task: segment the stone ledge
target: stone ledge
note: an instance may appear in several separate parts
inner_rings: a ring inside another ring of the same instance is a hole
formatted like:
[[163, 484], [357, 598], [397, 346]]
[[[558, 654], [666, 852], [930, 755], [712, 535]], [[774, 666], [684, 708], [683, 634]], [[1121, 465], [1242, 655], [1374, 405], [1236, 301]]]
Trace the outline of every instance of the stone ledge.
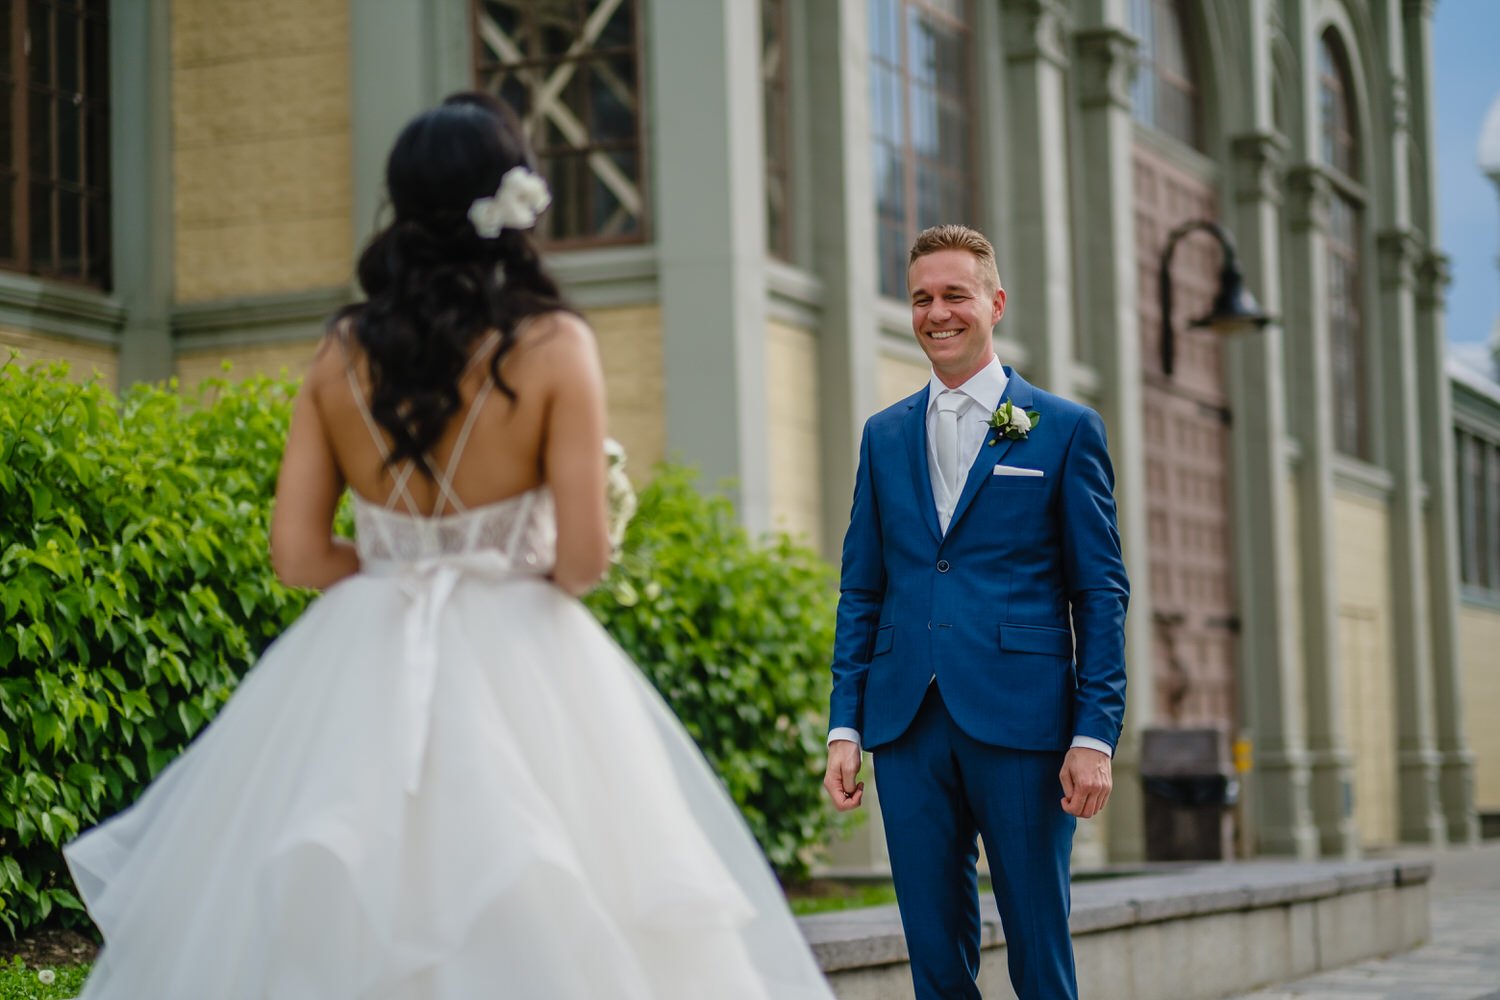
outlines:
[[[1288, 944], [1305, 935], [1314, 907], [1379, 904], [1366, 934], [1358, 938], [1352, 925], [1341, 928], [1338, 942], [1312, 940], [1310, 953], [1300, 956], [1247, 954], [1225, 964], [1244, 971], [1224, 973], [1193, 996], [1212, 997], [1280, 979], [1279, 962], [1291, 962], [1287, 969], [1334, 967], [1356, 959], [1411, 947], [1426, 939], [1428, 925], [1426, 885], [1434, 870], [1429, 862], [1379, 860], [1373, 861], [1282, 862], [1275, 861], [1140, 868], [1136, 874], [1074, 882], [1071, 922], [1081, 981], [1109, 982], [1113, 970], [1088, 965], [1115, 963], [1156, 927], [1164, 927], [1193, 946], [1221, 950], [1226, 928], [1249, 919], [1260, 922], [1257, 937], [1285, 938]], [[896, 906], [885, 906], [804, 917], [799, 920], [818, 960], [840, 996], [865, 998], [910, 997], [906, 947]], [[1004, 979], [1004, 936], [992, 897], [981, 899], [981, 946], [986, 952], [981, 982], [988, 990]], [[1130, 996], [1151, 997], [1150, 974], [1134, 969]]]

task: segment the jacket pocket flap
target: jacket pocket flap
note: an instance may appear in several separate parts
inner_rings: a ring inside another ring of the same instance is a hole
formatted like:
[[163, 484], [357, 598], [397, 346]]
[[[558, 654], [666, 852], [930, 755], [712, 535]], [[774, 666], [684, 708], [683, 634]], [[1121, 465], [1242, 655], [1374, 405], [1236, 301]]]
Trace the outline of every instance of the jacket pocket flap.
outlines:
[[1072, 637], [1070, 631], [1055, 628], [1006, 624], [1000, 627], [1000, 647], [1008, 651], [1035, 653], [1071, 658], [1073, 650]]
[[893, 646], [895, 625], [884, 625], [878, 629], [875, 635], [872, 651], [872, 657], [890, 652]]

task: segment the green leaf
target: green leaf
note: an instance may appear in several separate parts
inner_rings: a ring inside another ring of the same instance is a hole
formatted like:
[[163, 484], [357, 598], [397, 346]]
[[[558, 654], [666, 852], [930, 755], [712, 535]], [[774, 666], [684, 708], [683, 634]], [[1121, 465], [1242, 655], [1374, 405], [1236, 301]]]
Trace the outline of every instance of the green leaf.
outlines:
[[7, 855], [0, 858], [0, 888], [18, 887], [23, 880], [22, 868], [13, 856]]
[[57, 747], [62, 744], [65, 731], [58, 716], [51, 712], [42, 712], [32, 715], [32, 727], [35, 744], [40, 748], [50, 743]]
[[160, 748], [154, 747], [147, 752], [147, 765], [150, 776], [154, 779], [172, 760], [176, 753], [176, 748]]

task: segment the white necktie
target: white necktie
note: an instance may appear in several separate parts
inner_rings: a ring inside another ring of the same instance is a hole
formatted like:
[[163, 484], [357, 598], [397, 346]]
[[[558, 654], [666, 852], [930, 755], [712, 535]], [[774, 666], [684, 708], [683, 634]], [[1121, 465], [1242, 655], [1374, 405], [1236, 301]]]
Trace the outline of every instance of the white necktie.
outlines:
[[937, 399], [936, 457], [945, 495], [940, 504], [950, 513], [958, 497], [960, 480], [958, 420], [970, 401], [969, 397], [963, 393], [945, 389]]

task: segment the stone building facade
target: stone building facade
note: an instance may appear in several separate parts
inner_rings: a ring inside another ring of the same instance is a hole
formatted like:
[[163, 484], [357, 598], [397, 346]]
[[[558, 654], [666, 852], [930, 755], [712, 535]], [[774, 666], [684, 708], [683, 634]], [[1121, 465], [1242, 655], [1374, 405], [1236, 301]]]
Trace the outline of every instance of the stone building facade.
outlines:
[[[1465, 738], [1453, 434], [1443, 341], [1445, 263], [1434, 226], [1429, 0], [184, 0], [11, 3], [0, 85], [33, 156], [10, 162], [9, 241], [0, 245], [0, 340], [28, 357], [63, 356], [119, 385], [145, 379], [300, 367], [330, 310], [348, 299], [353, 258], [380, 218], [382, 158], [402, 122], [449, 91], [481, 85], [508, 97], [526, 117], [558, 200], [544, 227], [553, 265], [600, 334], [614, 425], [639, 470], [668, 455], [698, 464], [709, 483], [728, 479], [751, 529], [791, 531], [836, 558], [863, 419], [927, 379], [901, 289], [906, 245], [923, 225], [965, 220], [993, 236], [1010, 299], [997, 351], [1036, 384], [1094, 405], [1108, 422], [1132, 593], [1128, 638], [1131, 696], [1113, 806], [1079, 837], [1083, 862], [1144, 855], [1139, 736], [1150, 727], [1211, 727], [1240, 744], [1245, 796], [1233, 815], [1239, 849], [1261, 854], [1346, 855], [1379, 843], [1464, 841], [1475, 837], [1474, 757]], [[1274, 322], [1228, 339], [1187, 327], [1214, 296], [1221, 252], [1210, 238], [1184, 237], [1171, 260], [1173, 346], [1163, 345], [1159, 283], [1162, 252], [1177, 225], [1210, 219], [1233, 232], [1249, 285]], [[880, 865], [874, 823], [836, 854], [843, 864]]]

